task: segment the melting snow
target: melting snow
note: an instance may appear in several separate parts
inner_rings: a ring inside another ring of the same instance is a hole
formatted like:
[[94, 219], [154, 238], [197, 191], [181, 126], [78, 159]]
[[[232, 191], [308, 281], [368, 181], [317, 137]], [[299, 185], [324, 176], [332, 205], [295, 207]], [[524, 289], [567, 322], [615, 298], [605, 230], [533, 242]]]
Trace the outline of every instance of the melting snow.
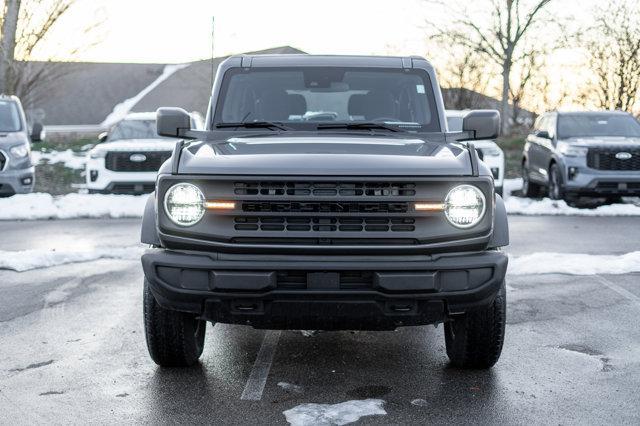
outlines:
[[[40, 249], [17, 251], [0, 251], [0, 269], [6, 269], [21, 272], [36, 269], [74, 263], [93, 261], [100, 259], [108, 259], [139, 260], [140, 256], [144, 253], [144, 247], [140, 246], [131, 246], [129, 247], [102, 247], [87, 251], [72, 251], [38, 250]], [[59, 294], [52, 294], [52, 302], [65, 295]]]
[[108, 128], [125, 118], [135, 105], [149, 93], [176, 72], [189, 66], [191, 64], [177, 64], [175, 65], [167, 65], [165, 66], [161, 75], [149, 85], [136, 95], [134, 97], [127, 99], [121, 103], [116, 105], [113, 110], [105, 119], [101, 124], [102, 127]]
[[640, 272], [640, 250], [622, 255], [599, 255], [583, 254], [549, 253], [545, 252], [526, 255], [509, 259], [508, 275], [521, 275], [554, 273], [576, 275], [617, 274], [624, 274], [632, 272]]
[[33, 151], [31, 155], [33, 164], [41, 164], [47, 162], [50, 164], [63, 163], [65, 167], [75, 169], [84, 169], [86, 162], [86, 153], [77, 154], [69, 149], [64, 151], [53, 151], [49, 152]]
[[385, 401], [378, 399], [368, 399], [364, 400], [358, 400], [348, 401], [336, 404], [320, 404], [312, 403], [302, 404], [283, 412], [287, 420], [292, 426], [315, 425], [323, 426], [336, 425], [344, 425], [358, 421], [361, 417], [375, 415], [385, 415], [387, 414], [383, 407]]
[[29, 194], [16, 195], [12, 197], [0, 199], [0, 220], [25, 220], [48, 219], [93, 218], [107, 217], [111, 218], [142, 217], [148, 196], [85, 194], [69, 194], [62, 196], [54, 196], [44, 193], [33, 193]]
[[291, 393], [299, 393], [297, 394], [303, 393], [303, 387], [301, 386], [285, 382], [281, 382], [277, 383], [277, 387], [278, 386], [284, 390]]

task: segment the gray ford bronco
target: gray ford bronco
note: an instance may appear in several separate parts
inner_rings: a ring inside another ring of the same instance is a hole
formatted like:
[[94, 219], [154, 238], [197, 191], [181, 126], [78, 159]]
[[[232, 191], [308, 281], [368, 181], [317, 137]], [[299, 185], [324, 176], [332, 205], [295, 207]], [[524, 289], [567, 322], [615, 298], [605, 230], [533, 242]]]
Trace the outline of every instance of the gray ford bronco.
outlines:
[[263, 329], [392, 330], [398, 327], [444, 323], [447, 354], [455, 367], [488, 368], [499, 359], [505, 331], [505, 276], [508, 258], [500, 249], [508, 244], [507, 214], [500, 196], [494, 194], [493, 177], [469, 141], [497, 137], [500, 118], [496, 111], [471, 111], [464, 117], [463, 132], [447, 132], [443, 101], [433, 67], [423, 58], [289, 55], [233, 56], [219, 65], [204, 131], [190, 129], [190, 115], [182, 109], [160, 108], [156, 116], [159, 135], [183, 138], [159, 171], [155, 193], [149, 198], [142, 226], [142, 242], [152, 247], [141, 257], [144, 270], [144, 315], [147, 345], [152, 359], [161, 366], [183, 366], [195, 364], [203, 351], [206, 322], [244, 324]]

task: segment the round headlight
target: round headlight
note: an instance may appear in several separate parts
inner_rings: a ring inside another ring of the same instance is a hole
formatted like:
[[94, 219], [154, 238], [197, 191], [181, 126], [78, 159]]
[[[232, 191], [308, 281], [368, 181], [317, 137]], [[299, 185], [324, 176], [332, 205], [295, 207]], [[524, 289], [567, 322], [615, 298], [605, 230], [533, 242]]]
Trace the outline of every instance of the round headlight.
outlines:
[[205, 212], [205, 197], [199, 188], [193, 184], [181, 183], [173, 186], [167, 191], [164, 201], [165, 211], [169, 218], [176, 224], [182, 226], [190, 226], [196, 224], [203, 216]]
[[448, 220], [453, 226], [460, 228], [470, 228], [478, 224], [484, 215], [486, 208], [485, 196], [477, 187], [470, 185], [460, 185], [453, 188], [448, 194], [445, 200], [445, 213]]

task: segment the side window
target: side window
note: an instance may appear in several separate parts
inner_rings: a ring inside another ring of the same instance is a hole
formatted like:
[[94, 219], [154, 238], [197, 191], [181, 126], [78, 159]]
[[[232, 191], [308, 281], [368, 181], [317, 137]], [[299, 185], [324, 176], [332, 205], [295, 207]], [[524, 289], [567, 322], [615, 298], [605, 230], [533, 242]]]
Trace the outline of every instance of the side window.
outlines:
[[555, 137], [556, 131], [557, 115], [553, 115], [548, 117], [547, 125], [546, 129], [552, 139], [556, 138]]

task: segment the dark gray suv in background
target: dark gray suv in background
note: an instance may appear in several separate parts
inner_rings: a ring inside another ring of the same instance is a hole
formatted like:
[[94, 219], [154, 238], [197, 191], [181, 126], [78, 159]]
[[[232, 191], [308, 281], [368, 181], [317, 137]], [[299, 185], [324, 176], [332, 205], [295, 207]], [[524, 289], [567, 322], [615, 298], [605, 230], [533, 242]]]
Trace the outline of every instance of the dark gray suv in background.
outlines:
[[576, 201], [580, 196], [605, 198], [609, 201], [616, 201], [622, 196], [640, 196], [640, 122], [628, 113], [612, 111], [601, 112], [550, 112], [543, 115], [537, 120], [534, 131], [526, 140], [522, 159], [523, 195], [530, 197], [540, 196], [543, 188], [548, 189], [548, 196], [553, 199], [564, 199], [570, 202]]
[[32, 192], [35, 181], [35, 169], [31, 162], [31, 142], [41, 141], [43, 132], [41, 124], [34, 124], [32, 134], [29, 136], [27, 123], [23, 109], [18, 98], [13, 96], [0, 95], [0, 196], [10, 196], [16, 194]]

